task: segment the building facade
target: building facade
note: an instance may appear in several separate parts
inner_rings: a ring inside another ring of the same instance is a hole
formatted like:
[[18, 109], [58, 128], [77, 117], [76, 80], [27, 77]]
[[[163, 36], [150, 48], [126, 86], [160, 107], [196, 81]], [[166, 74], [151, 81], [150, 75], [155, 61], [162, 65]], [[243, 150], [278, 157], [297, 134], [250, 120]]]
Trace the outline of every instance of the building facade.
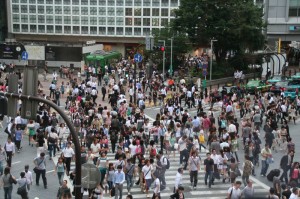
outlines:
[[8, 31], [19, 41], [31, 41], [48, 42], [51, 46], [51, 42], [82, 43], [91, 40], [96, 40], [97, 43], [103, 43], [106, 50], [117, 50], [124, 53], [127, 47], [134, 46], [144, 41], [145, 36], [150, 35], [154, 29], [159, 29], [171, 22], [174, 17], [174, 11], [179, 5], [179, 0], [6, 0], [8, 5]]

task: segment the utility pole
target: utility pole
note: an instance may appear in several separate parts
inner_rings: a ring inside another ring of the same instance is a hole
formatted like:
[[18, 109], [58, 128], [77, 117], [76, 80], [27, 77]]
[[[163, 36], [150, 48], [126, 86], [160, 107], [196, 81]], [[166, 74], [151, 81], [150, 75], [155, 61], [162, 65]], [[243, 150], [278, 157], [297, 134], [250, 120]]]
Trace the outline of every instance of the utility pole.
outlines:
[[211, 40], [211, 50], [210, 65], [210, 82], [212, 79], [212, 67], [213, 53], [213, 42], [217, 42], [219, 40]]
[[169, 40], [171, 41], [171, 51], [170, 66], [170, 76], [172, 76], [173, 70], [173, 38], [172, 36]]
[[165, 40], [158, 40], [158, 42], [163, 42], [164, 49], [163, 54], [163, 82], [165, 79], [165, 42], [166, 44]]

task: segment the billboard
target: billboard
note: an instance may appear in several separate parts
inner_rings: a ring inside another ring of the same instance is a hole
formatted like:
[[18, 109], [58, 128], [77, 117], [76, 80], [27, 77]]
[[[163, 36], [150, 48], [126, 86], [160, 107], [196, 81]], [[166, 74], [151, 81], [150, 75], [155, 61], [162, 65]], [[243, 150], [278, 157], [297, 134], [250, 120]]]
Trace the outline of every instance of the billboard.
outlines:
[[80, 47], [66, 47], [50, 46], [46, 46], [45, 51], [45, 55], [46, 61], [67, 61], [80, 62], [82, 59], [82, 48]]
[[23, 51], [26, 51], [24, 46], [21, 44], [13, 43], [15, 44], [10, 44], [2, 43], [4, 44], [0, 44], [0, 59], [20, 59], [20, 57]]
[[28, 54], [28, 59], [31, 60], [45, 60], [45, 46], [39, 46], [29, 45], [25, 45], [25, 48]]

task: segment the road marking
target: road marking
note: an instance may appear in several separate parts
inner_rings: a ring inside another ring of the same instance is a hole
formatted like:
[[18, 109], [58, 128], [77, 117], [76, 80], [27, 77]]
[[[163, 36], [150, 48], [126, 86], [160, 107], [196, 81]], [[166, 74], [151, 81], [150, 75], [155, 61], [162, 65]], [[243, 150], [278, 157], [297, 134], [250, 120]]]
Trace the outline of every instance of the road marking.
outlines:
[[46, 173], [50, 173], [56, 171], [54, 170], [49, 170], [51, 171], [47, 171]]
[[12, 165], [17, 164], [22, 162], [20, 161], [15, 162], [11, 163]]

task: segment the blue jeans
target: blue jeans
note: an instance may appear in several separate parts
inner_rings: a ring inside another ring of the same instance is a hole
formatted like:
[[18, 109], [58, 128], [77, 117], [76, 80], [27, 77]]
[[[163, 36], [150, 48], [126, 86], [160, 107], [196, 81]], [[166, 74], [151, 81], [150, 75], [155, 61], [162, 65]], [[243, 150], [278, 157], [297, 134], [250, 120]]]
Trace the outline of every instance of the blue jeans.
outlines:
[[3, 162], [4, 161], [0, 161], [0, 174], [3, 175], [3, 169], [4, 171], [3, 164], [4, 166]]
[[133, 180], [133, 176], [132, 175], [128, 175], [126, 174], [127, 189], [129, 193], [130, 191], [130, 190], [133, 186], [133, 182], [134, 184]]
[[59, 180], [59, 184], [62, 185], [63, 183], [64, 176], [64, 172], [57, 172], [58, 180]]
[[262, 161], [261, 175], [266, 175], [269, 165], [269, 163], [268, 165], [266, 160], [262, 160], [261, 163]]
[[213, 176], [213, 171], [206, 171], [205, 176], [205, 184], [207, 184], [207, 179], [209, 180], [209, 184], [208, 182], [209, 187], [211, 187]]
[[49, 155], [51, 159], [52, 155], [52, 150], [53, 152], [53, 156], [55, 156], [56, 152], [56, 144], [50, 143], [49, 144]]
[[10, 187], [4, 187], [4, 199], [11, 199], [12, 192], [13, 188], [13, 186], [8, 186]]

